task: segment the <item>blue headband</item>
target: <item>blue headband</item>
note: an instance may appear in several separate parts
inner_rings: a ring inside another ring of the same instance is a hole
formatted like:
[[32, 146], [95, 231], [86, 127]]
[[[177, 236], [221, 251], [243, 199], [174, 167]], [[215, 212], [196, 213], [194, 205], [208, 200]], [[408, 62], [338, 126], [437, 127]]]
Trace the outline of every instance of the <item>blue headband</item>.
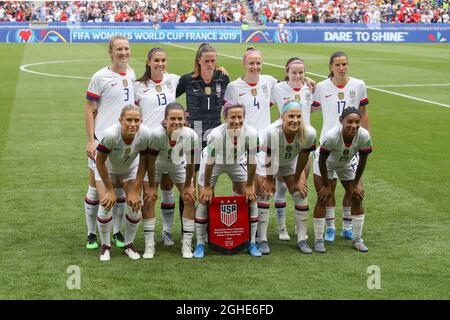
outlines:
[[301, 106], [298, 102], [294, 101], [291, 101], [287, 103], [282, 107], [282, 113], [284, 113], [288, 111], [289, 110], [293, 109], [297, 109], [301, 110]]

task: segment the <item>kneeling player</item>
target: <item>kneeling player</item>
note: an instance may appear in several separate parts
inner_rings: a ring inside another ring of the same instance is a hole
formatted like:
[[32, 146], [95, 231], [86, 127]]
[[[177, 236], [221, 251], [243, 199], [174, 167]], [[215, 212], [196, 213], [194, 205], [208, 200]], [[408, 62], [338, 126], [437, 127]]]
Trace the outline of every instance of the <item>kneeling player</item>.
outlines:
[[110, 235], [112, 227], [112, 209], [117, 200], [114, 188], [123, 186], [129, 207], [127, 209], [125, 224], [125, 247], [124, 251], [131, 259], [136, 260], [140, 258], [133, 245], [133, 243], [140, 219], [140, 199], [135, 197], [132, 201], [128, 196], [131, 190], [133, 190], [138, 166], [138, 155], [147, 148], [148, 141], [150, 134], [149, 129], [142, 124], [142, 116], [140, 107], [129, 105], [123, 108], [119, 119], [119, 123], [110, 127], [104, 132], [104, 136], [97, 148], [95, 179], [97, 189], [101, 199], [97, 217], [98, 224], [102, 246], [100, 256], [100, 261], [106, 261], [110, 260]]
[[[256, 153], [258, 150], [258, 137], [256, 129], [244, 123], [245, 111], [244, 106], [234, 101], [229, 101], [223, 107], [223, 114], [225, 123], [212, 130], [208, 137], [208, 142], [207, 147], [203, 150], [199, 173], [198, 185], [199, 185], [200, 202], [197, 208], [196, 215], [197, 244], [194, 254], [194, 258], [203, 258], [205, 253], [205, 245], [207, 224], [207, 204], [212, 198], [214, 191], [214, 187], [219, 176], [223, 173], [227, 173], [237, 189], [237, 193], [244, 195], [250, 201], [251, 239], [248, 249], [250, 255], [258, 257], [261, 255], [255, 244], [255, 239], [258, 217], [256, 201], [256, 197], [253, 184], [256, 167]], [[247, 167], [243, 166], [240, 160], [247, 153]]]
[[286, 183], [287, 187], [293, 198], [295, 205], [296, 218], [297, 246], [302, 253], [313, 253], [307, 242], [307, 225], [309, 208], [307, 198], [307, 182], [304, 170], [309, 158], [310, 152], [314, 150], [316, 145], [316, 133], [314, 128], [304, 124], [302, 120], [301, 105], [295, 101], [290, 101], [282, 107], [281, 118], [269, 126], [261, 135], [261, 152], [258, 154], [256, 184], [258, 199], [259, 220], [258, 225], [258, 248], [261, 253], [270, 254], [270, 248], [267, 239], [267, 228], [269, 217], [269, 201], [275, 190], [275, 183], [274, 176], [278, 176]]
[[193, 175], [194, 161], [194, 153], [198, 146], [198, 137], [194, 130], [184, 126], [185, 120], [185, 111], [182, 105], [176, 102], [172, 102], [166, 106], [163, 124], [152, 131], [149, 146], [149, 151], [147, 155], [147, 163], [148, 183], [144, 183], [144, 205], [146, 208], [143, 219], [145, 243], [145, 252], [143, 256], [146, 260], [153, 258], [155, 251], [154, 233], [155, 227], [155, 204], [157, 196], [157, 189], [162, 177], [164, 173], [168, 173], [171, 179], [177, 187], [184, 202], [182, 217], [183, 234], [182, 239], [182, 254], [183, 258], [192, 258], [192, 238], [195, 227], [195, 204], [196, 198], [192, 179]]
[[[327, 201], [332, 194], [330, 177], [332, 177], [335, 172], [345, 189], [346, 193], [351, 194], [351, 211], [353, 227], [353, 245], [359, 252], [367, 252], [368, 250], [361, 237], [364, 221], [364, 209], [362, 203], [364, 192], [362, 184], [360, 180], [365, 169], [368, 155], [372, 150], [372, 146], [370, 136], [368, 131], [360, 126], [361, 119], [361, 115], [360, 111], [354, 108], [348, 108], [343, 110], [342, 114], [340, 118], [341, 125], [337, 126], [326, 132], [321, 145], [318, 166], [314, 165], [314, 182], [317, 194], [317, 202], [314, 211], [314, 223], [315, 237], [314, 250], [322, 253], [326, 252], [323, 236], [324, 232], [326, 207]], [[352, 158], [359, 152], [359, 160], [356, 169], [352, 164]]]

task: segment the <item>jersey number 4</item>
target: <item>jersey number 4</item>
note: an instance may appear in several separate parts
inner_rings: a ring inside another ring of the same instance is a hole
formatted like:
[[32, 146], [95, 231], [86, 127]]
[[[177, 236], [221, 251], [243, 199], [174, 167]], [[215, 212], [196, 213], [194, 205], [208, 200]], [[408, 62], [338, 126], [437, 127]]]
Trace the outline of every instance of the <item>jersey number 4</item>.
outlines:
[[258, 108], [256, 109], [259, 109], [259, 105], [260, 105], [255, 96], [254, 101], [254, 106]]

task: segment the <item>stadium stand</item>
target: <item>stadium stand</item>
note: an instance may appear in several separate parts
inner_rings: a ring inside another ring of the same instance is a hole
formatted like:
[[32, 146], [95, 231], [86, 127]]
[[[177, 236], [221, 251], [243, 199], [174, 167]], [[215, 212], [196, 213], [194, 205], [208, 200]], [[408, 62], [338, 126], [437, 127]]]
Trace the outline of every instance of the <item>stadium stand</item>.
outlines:
[[245, 2], [234, 0], [203, 1], [199, 0], [147, 0], [144, 1], [0, 1], [0, 22], [4, 23], [19, 22], [35, 22], [50, 23], [54, 22], [69, 23], [117, 23], [122, 22], [149, 23], [247, 23], [245, 6], [247, 2], [255, 21], [261, 25], [273, 23], [449, 23], [449, 0], [249, 0]]

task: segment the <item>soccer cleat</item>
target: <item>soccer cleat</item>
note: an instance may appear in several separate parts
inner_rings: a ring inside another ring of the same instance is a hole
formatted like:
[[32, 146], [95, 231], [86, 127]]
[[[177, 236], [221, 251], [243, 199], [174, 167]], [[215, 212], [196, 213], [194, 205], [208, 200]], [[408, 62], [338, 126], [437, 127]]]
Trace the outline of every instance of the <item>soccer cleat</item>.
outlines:
[[340, 236], [345, 239], [352, 240], [353, 240], [352, 230], [351, 229], [349, 230], [345, 230], [341, 231]]
[[326, 253], [326, 250], [324, 244], [324, 240], [322, 239], [320, 240], [315, 240], [314, 243], [314, 251], [317, 252], [322, 253]]
[[125, 246], [124, 241], [125, 243], [125, 240], [121, 232], [119, 231], [113, 235], [112, 241], [116, 246], [118, 248], [124, 248]]
[[266, 255], [270, 254], [270, 247], [267, 241], [262, 241], [258, 243], [258, 249], [262, 254]]
[[205, 245], [203, 244], [197, 244], [195, 249], [193, 253], [193, 257], [199, 259], [204, 258], [205, 252]]
[[140, 255], [139, 254], [135, 248], [133, 243], [130, 243], [124, 247], [124, 252], [129, 258], [133, 260], [137, 260], [140, 259]]
[[182, 245], [182, 254], [183, 258], [189, 259], [193, 258], [192, 248], [191, 245], [191, 241], [189, 241], [183, 240]]
[[262, 255], [262, 254], [258, 249], [255, 243], [250, 243], [247, 250], [250, 255], [254, 257], [261, 257]]
[[283, 228], [279, 230], [279, 240], [285, 241], [289, 241], [290, 239], [290, 237], [285, 227], [283, 227]]
[[327, 228], [326, 233], [324, 239], [325, 241], [332, 242], [335, 240], [335, 229], [333, 228]]
[[311, 248], [309, 246], [306, 240], [302, 240], [298, 242], [297, 246], [301, 252], [307, 254], [311, 254], [313, 252]]
[[357, 240], [352, 242], [354, 248], [360, 252], [368, 252], [368, 248], [367, 247], [362, 240]]
[[175, 244], [172, 238], [171, 234], [165, 231], [163, 231], [162, 235], [162, 239], [164, 246], [169, 246], [169, 247], [174, 245]]
[[100, 261], [109, 261], [110, 259], [110, 249], [112, 248], [106, 245], [102, 245], [100, 255]]
[[155, 253], [155, 248], [154, 244], [153, 244], [146, 245], [145, 250], [145, 251], [142, 257], [145, 259], [152, 259], [154, 257]]
[[87, 241], [86, 248], [89, 249], [98, 249], [97, 236], [95, 234], [91, 233], [87, 236]]

